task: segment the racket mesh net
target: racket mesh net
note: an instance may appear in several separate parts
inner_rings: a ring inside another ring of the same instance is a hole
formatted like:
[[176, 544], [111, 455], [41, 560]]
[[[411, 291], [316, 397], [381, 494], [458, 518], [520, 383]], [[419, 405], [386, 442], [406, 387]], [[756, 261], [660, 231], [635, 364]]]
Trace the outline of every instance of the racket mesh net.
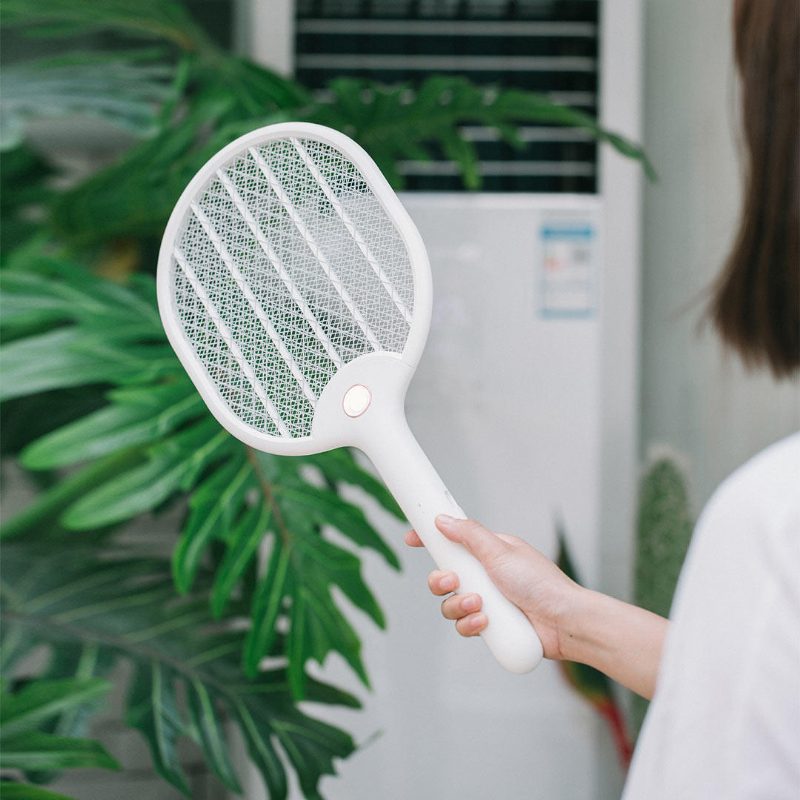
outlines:
[[172, 277], [175, 310], [183, 332], [228, 408], [245, 424], [273, 436], [298, 437], [310, 434], [316, 400], [338, 368], [359, 356], [373, 352], [402, 352], [407, 340], [413, 308], [413, 278], [409, 256], [403, 238], [370, 189], [359, 169], [337, 149], [314, 139], [278, 139], [240, 153], [221, 168], [193, 204], [173, 250]]

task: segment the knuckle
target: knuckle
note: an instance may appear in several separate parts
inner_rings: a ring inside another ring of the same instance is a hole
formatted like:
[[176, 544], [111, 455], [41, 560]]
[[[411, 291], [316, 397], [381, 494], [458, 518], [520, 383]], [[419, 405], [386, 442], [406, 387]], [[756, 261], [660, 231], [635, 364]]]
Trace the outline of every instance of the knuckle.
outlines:
[[477, 520], [469, 518], [463, 521], [463, 526], [470, 531], [475, 531], [484, 529], [483, 527]]
[[473, 613], [462, 617], [456, 621], [456, 628], [461, 635], [467, 637], [473, 637], [479, 635], [486, 626], [486, 621], [483, 613]]
[[467, 612], [477, 612], [482, 606], [482, 600], [479, 594], [469, 594], [461, 598], [461, 608]]
[[438, 571], [432, 571], [428, 576], [428, 585], [431, 591], [435, 594], [440, 594], [439, 587], [439, 582], [442, 574]]
[[430, 573], [428, 580], [429, 587], [434, 594], [439, 595], [443, 595], [453, 591], [458, 587], [458, 577], [452, 573], [440, 570], [437, 570]]

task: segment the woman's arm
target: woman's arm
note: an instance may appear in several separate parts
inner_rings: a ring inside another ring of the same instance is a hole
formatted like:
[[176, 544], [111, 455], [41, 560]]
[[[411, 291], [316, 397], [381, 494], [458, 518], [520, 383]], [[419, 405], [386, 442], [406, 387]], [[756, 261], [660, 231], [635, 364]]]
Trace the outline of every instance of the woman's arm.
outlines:
[[[436, 521], [437, 527], [447, 537], [462, 544], [480, 561], [497, 587], [526, 614], [541, 638], [546, 658], [577, 661], [593, 666], [628, 688], [647, 698], [653, 695], [664, 638], [668, 624], [664, 618], [610, 597], [581, 587], [569, 578], [550, 560], [519, 538], [489, 531], [476, 522], [440, 516]], [[465, 636], [478, 635], [489, 622], [481, 611], [481, 598], [474, 594], [448, 596], [442, 603], [442, 614], [455, 622], [458, 632]], [[442, 596], [457, 590], [458, 578], [454, 573], [436, 570], [429, 575], [429, 587], [434, 594]], [[413, 530], [405, 538], [410, 546], [423, 546]]]
[[601, 593], [579, 588], [573, 608], [559, 621], [559, 637], [563, 659], [589, 664], [624, 686], [650, 700], [654, 692], [668, 621], [661, 616]]

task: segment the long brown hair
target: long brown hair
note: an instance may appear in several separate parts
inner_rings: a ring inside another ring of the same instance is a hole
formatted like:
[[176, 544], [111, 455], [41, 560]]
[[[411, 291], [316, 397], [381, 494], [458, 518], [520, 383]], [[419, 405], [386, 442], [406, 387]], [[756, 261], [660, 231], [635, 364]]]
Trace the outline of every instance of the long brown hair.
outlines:
[[790, 375], [800, 367], [800, 145], [800, 3], [796, 0], [735, 0], [733, 18], [735, 57], [741, 81], [742, 119], [746, 161], [745, 193], [736, 241], [716, 285], [709, 313], [723, 340], [736, 349], [748, 365], [767, 364], [776, 376]]

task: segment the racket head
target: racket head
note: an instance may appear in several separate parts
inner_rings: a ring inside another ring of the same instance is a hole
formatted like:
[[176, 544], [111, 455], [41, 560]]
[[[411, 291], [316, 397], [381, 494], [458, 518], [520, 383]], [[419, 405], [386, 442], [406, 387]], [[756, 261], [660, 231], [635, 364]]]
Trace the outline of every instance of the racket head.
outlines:
[[[327, 385], [348, 386], [370, 380], [370, 364], [396, 361], [401, 379], [389, 381], [393, 391], [403, 393], [423, 351], [430, 324], [432, 292], [429, 260], [419, 232], [395, 193], [367, 152], [349, 137], [332, 129], [311, 123], [291, 122], [267, 126], [238, 138], [213, 156], [187, 185], [169, 219], [159, 253], [157, 281], [158, 307], [169, 341], [212, 414], [233, 436], [262, 451], [286, 455], [310, 454], [348, 443], [346, 429], [333, 430], [339, 423], [314, 424], [319, 398]], [[295, 369], [279, 353], [281, 342]], [[327, 265], [312, 271], [314, 259]]]

